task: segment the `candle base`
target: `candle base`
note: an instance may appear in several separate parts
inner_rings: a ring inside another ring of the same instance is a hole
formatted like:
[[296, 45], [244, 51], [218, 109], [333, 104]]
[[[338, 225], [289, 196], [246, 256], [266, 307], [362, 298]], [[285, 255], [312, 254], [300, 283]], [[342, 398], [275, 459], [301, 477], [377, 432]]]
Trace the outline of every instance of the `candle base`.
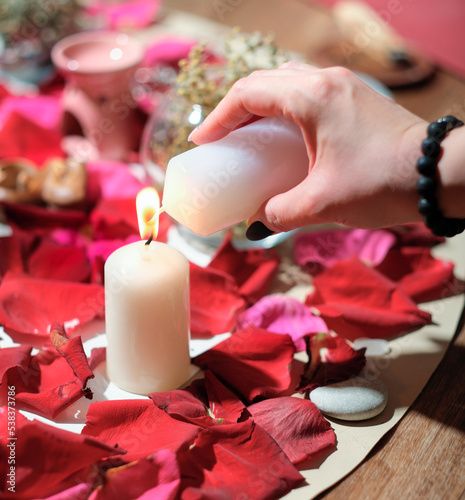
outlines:
[[136, 387], [132, 384], [112, 380], [108, 373], [107, 366], [105, 370], [109, 383], [104, 395], [109, 399], [127, 399], [129, 395], [145, 396], [157, 392], [164, 392], [172, 390], [180, 389], [187, 386], [201, 373], [201, 368], [191, 364], [188, 367], [188, 373], [179, 378], [179, 382], [168, 384], [165, 383], [155, 384], [150, 387], [145, 387], [143, 391], [141, 387]]

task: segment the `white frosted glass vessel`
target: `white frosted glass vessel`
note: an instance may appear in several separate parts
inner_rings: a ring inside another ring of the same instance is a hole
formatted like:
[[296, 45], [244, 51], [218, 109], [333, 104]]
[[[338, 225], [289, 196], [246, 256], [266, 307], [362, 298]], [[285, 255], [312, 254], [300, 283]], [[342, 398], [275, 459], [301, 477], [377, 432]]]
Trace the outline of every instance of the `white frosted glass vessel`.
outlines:
[[266, 200], [275, 195], [287, 191], [301, 182], [308, 174], [308, 156], [300, 128], [286, 119], [273, 117], [262, 119], [232, 132], [218, 141], [200, 146], [172, 158], [167, 167], [162, 205], [170, 216], [191, 231], [201, 236], [207, 236], [251, 217]]

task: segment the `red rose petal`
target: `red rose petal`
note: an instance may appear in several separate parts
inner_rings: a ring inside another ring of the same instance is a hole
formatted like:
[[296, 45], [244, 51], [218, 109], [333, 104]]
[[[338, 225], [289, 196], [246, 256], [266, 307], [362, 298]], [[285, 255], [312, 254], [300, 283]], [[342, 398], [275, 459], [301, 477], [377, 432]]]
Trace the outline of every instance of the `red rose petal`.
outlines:
[[247, 407], [255, 422], [267, 432], [277, 443], [288, 457], [291, 462], [295, 464], [306, 459], [312, 459], [323, 450], [334, 447], [336, 443], [336, 437], [329, 423], [321, 414], [317, 407], [311, 401], [293, 397], [281, 397], [262, 401]]
[[223, 422], [232, 422], [236, 423], [246, 411], [246, 408], [239, 398], [235, 395], [218, 380], [211, 371], [207, 370], [204, 378], [206, 390], [208, 395], [209, 405], [210, 410], [216, 420]]
[[21, 253], [21, 244], [18, 238], [17, 239], [14, 235], [6, 237], [0, 237], [0, 253], [1, 257], [0, 262], [0, 278], [9, 271], [22, 272], [25, 270]]
[[109, 469], [104, 476], [103, 485], [95, 490], [88, 500], [127, 500], [140, 499], [173, 500], [177, 497], [180, 481], [179, 469], [175, 453], [170, 450], [160, 450], [156, 454], [129, 464]]
[[77, 325], [82, 325], [92, 320], [103, 312], [104, 304], [104, 291], [101, 285], [44, 280], [13, 273], [7, 273], [0, 285], [0, 322], [4, 327], [6, 332], [14, 338], [17, 333], [33, 342], [43, 342], [49, 338], [49, 329], [52, 323], [57, 322], [63, 324], [72, 321]]
[[307, 298], [307, 304], [316, 307], [328, 326], [338, 334], [351, 340], [360, 337], [390, 338], [419, 328], [432, 322], [430, 314], [419, 309], [416, 305], [399, 287], [376, 270], [365, 265], [354, 257], [344, 261], [340, 261], [316, 277], [313, 282], [316, 291]]
[[431, 247], [444, 242], [446, 238], [435, 236], [424, 223], [413, 223], [399, 226], [396, 226], [389, 228], [396, 236], [401, 246], [412, 246]]
[[[358, 374], [364, 367], [366, 363], [365, 352], [365, 348], [357, 350], [353, 349], [343, 337], [332, 334], [327, 334], [324, 338], [320, 335], [311, 336], [307, 345], [307, 351], [309, 355], [309, 362], [302, 377], [298, 389], [302, 393], [306, 391], [310, 391], [317, 387], [327, 385], [349, 379], [351, 377]], [[320, 356], [319, 350], [324, 347], [324, 354]]]
[[85, 435], [93, 436], [110, 445], [117, 444], [128, 451], [123, 460], [129, 462], [149, 455], [163, 449], [177, 450], [192, 443], [202, 429], [197, 426], [175, 419], [159, 408], [149, 398], [140, 400], [114, 401], [104, 401], [91, 404], [87, 413], [86, 425], [81, 432]]
[[[106, 457], [123, 453], [122, 449], [108, 445], [90, 437], [63, 430], [35, 421], [30, 421], [16, 411], [15, 425], [17, 438], [15, 442], [16, 474], [15, 492], [3, 491], [3, 498], [18, 498], [18, 493], [23, 498], [42, 498], [71, 487], [86, 480], [94, 463]], [[7, 408], [3, 407], [0, 411], [0, 427], [3, 431], [7, 429], [8, 415]], [[5, 446], [10, 443], [9, 436], [2, 432], [1, 449], [6, 450]]]
[[203, 338], [231, 331], [235, 326], [237, 315], [245, 309], [245, 301], [241, 296], [233, 278], [219, 271], [212, 269], [205, 269], [191, 263], [190, 270], [190, 292], [191, 332], [193, 338]]
[[415, 247], [403, 247], [391, 249], [386, 258], [376, 269], [393, 281], [397, 283], [399, 287], [417, 303], [441, 299], [463, 292], [463, 287], [455, 281], [453, 273], [454, 267], [453, 263], [434, 258], [431, 254], [429, 248]]
[[278, 498], [303, 482], [303, 478], [272, 438], [251, 420], [241, 423], [211, 427], [202, 431], [191, 447], [178, 453], [182, 478], [181, 487], [183, 500], [201, 499], [206, 500], [224, 498], [244, 498], [251, 499]]
[[[27, 345], [16, 346], [18, 347], [4, 348], [0, 349], [0, 378], [2, 387], [14, 384], [8, 382], [8, 378], [10, 370], [18, 373], [25, 374], [27, 371], [31, 362], [31, 355], [32, 347]], [[6, 404], [4, 399], [0, 406]], [[4, 377], [7, 377], [5, 380]]]
[[137, 219], [135, 199], [132, 197], [123, 199], [104, 199], [99, 202], [90, 215], [90, 221], [94, 229], [95, 237], [99, 239], [122, 239], [135, 234], [139, 234], [139, 231]]
[[[0, 364], [2, 376], [2, 382], [0, 390], [0, 402], [6, 404], [8, 386], [15, 386], [15, 401], [17, 409], [24, 409], [53, 419], [62, 411], [85, 394], [82, 382], [78, 380], [66, 359], [62, 357], [55, 351], [43, 351], [34, 356], [30, 355], [31, 348], [27, 346], [0, 349]], [[86, 362], [82, 360], [80, 369], [82, 377], [93, 376]], [[68, 358], [72, 351], [81, 351], [78, 343], [73, 341], [68, 353]]]
[[289, 369], [295, 352], [295, 348], [291, 338], [287, 335], [274, 334], [262, 329], [254, 327], [249, 327], [235, 333], [228, 339], [202, 354], [194, 358], [193, 362], [202, 368], [211, 370], [219, 379], [227, 384], [249, 401], [258, 396], [269, 397], [275, 396], [288, 388], [291, 381]]
[[61, 136], [54, 130], [44, 128], [19, 113], [15, 111], [10, 113], [2, 127], [0, 138], [0, 158], [26, 158], [40, 165], [50, 158], [59, 157], [65, 157], [61, 148]]
[[68, 338], [62, 325], [57, 325], [52, 326], [51, 337], [52, 344], [59, 353], [67, 361], [81, 385], [81, 389], [85, 390], [89, 379], [94, 378], [94, 375], [89, 365], [89, 362], [83, 348], [81, 337], [78, 336], [71, 339]]
[[208, 267], [214, 269], [221, 271], [233, 277], [238, 285], [240, 294], [251, 304], [261, 298], [268, 290], [272, 280], [277, 270], [280, 260], [277, 254], [272, 250], [262, 249], [238, 251], [232, 245], [228, 237], [223, 243], [210, 263]]
[[61, 245], [48, 238], [43, 238], [39, 246], [30, 257], [28, 261], [28, 271], [33, 277], [54, 280], [58, 280], [84, 282], [88, 281], [91, 271], [91, 266], [86, 254], [85, 248], [76, 246], [66, 245]]
[[173, 391], [159, 392], [150, 394], [149, 396], [158, 408], [166, 412], [173, 418], [186, 422], [201, 426], [205, 426], [214, 425], [215, 423], [209, 415], [208, 409], [203, 402], [187, 390], [171, 390]]

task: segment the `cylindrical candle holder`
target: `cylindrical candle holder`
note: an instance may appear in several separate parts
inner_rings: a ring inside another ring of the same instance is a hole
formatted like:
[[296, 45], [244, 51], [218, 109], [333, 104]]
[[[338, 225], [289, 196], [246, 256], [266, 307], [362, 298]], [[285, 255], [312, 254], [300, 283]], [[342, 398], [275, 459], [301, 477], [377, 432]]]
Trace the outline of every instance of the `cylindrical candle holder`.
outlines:
[[142, 241], [129, 244], [118, 249], [106, 260], [105, 271], [106, 330], [108, 340], [107, 355], [107, 372], [110, 380], [120, 388], [133, 393], [145, 395], [155, 392], [175, 389], [190, 378], [189, 338], [189, 264], [186, 258], [178, 251], [163, 243], [154, 241], [147, 245]]

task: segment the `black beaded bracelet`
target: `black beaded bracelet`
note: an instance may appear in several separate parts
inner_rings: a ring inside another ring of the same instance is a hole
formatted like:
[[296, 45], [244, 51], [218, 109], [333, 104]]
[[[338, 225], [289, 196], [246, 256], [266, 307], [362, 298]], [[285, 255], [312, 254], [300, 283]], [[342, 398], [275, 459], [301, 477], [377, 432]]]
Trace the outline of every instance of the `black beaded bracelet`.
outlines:
[[421, 149], [424, 156], [419, 159], [417, 163], [417, 170], [420, 175], [416, 188], [418, 193], [421, 197], [418, 203], [418, 210], [424, 217], [425, 223], [435, 236], [445, 236], [450, 237], [465, 231], [465, 219], [448, 218], [444, 217], [442, 212], [438, 205], [436, 194], [438, 186], [438, 176], [437, 169], [439, 156], [441, 152], [441, 143], [449, 131], [464, 125], [464, 122], [450, 115], [431, 123], [427, 128], [427, 137], [423, 140]]

